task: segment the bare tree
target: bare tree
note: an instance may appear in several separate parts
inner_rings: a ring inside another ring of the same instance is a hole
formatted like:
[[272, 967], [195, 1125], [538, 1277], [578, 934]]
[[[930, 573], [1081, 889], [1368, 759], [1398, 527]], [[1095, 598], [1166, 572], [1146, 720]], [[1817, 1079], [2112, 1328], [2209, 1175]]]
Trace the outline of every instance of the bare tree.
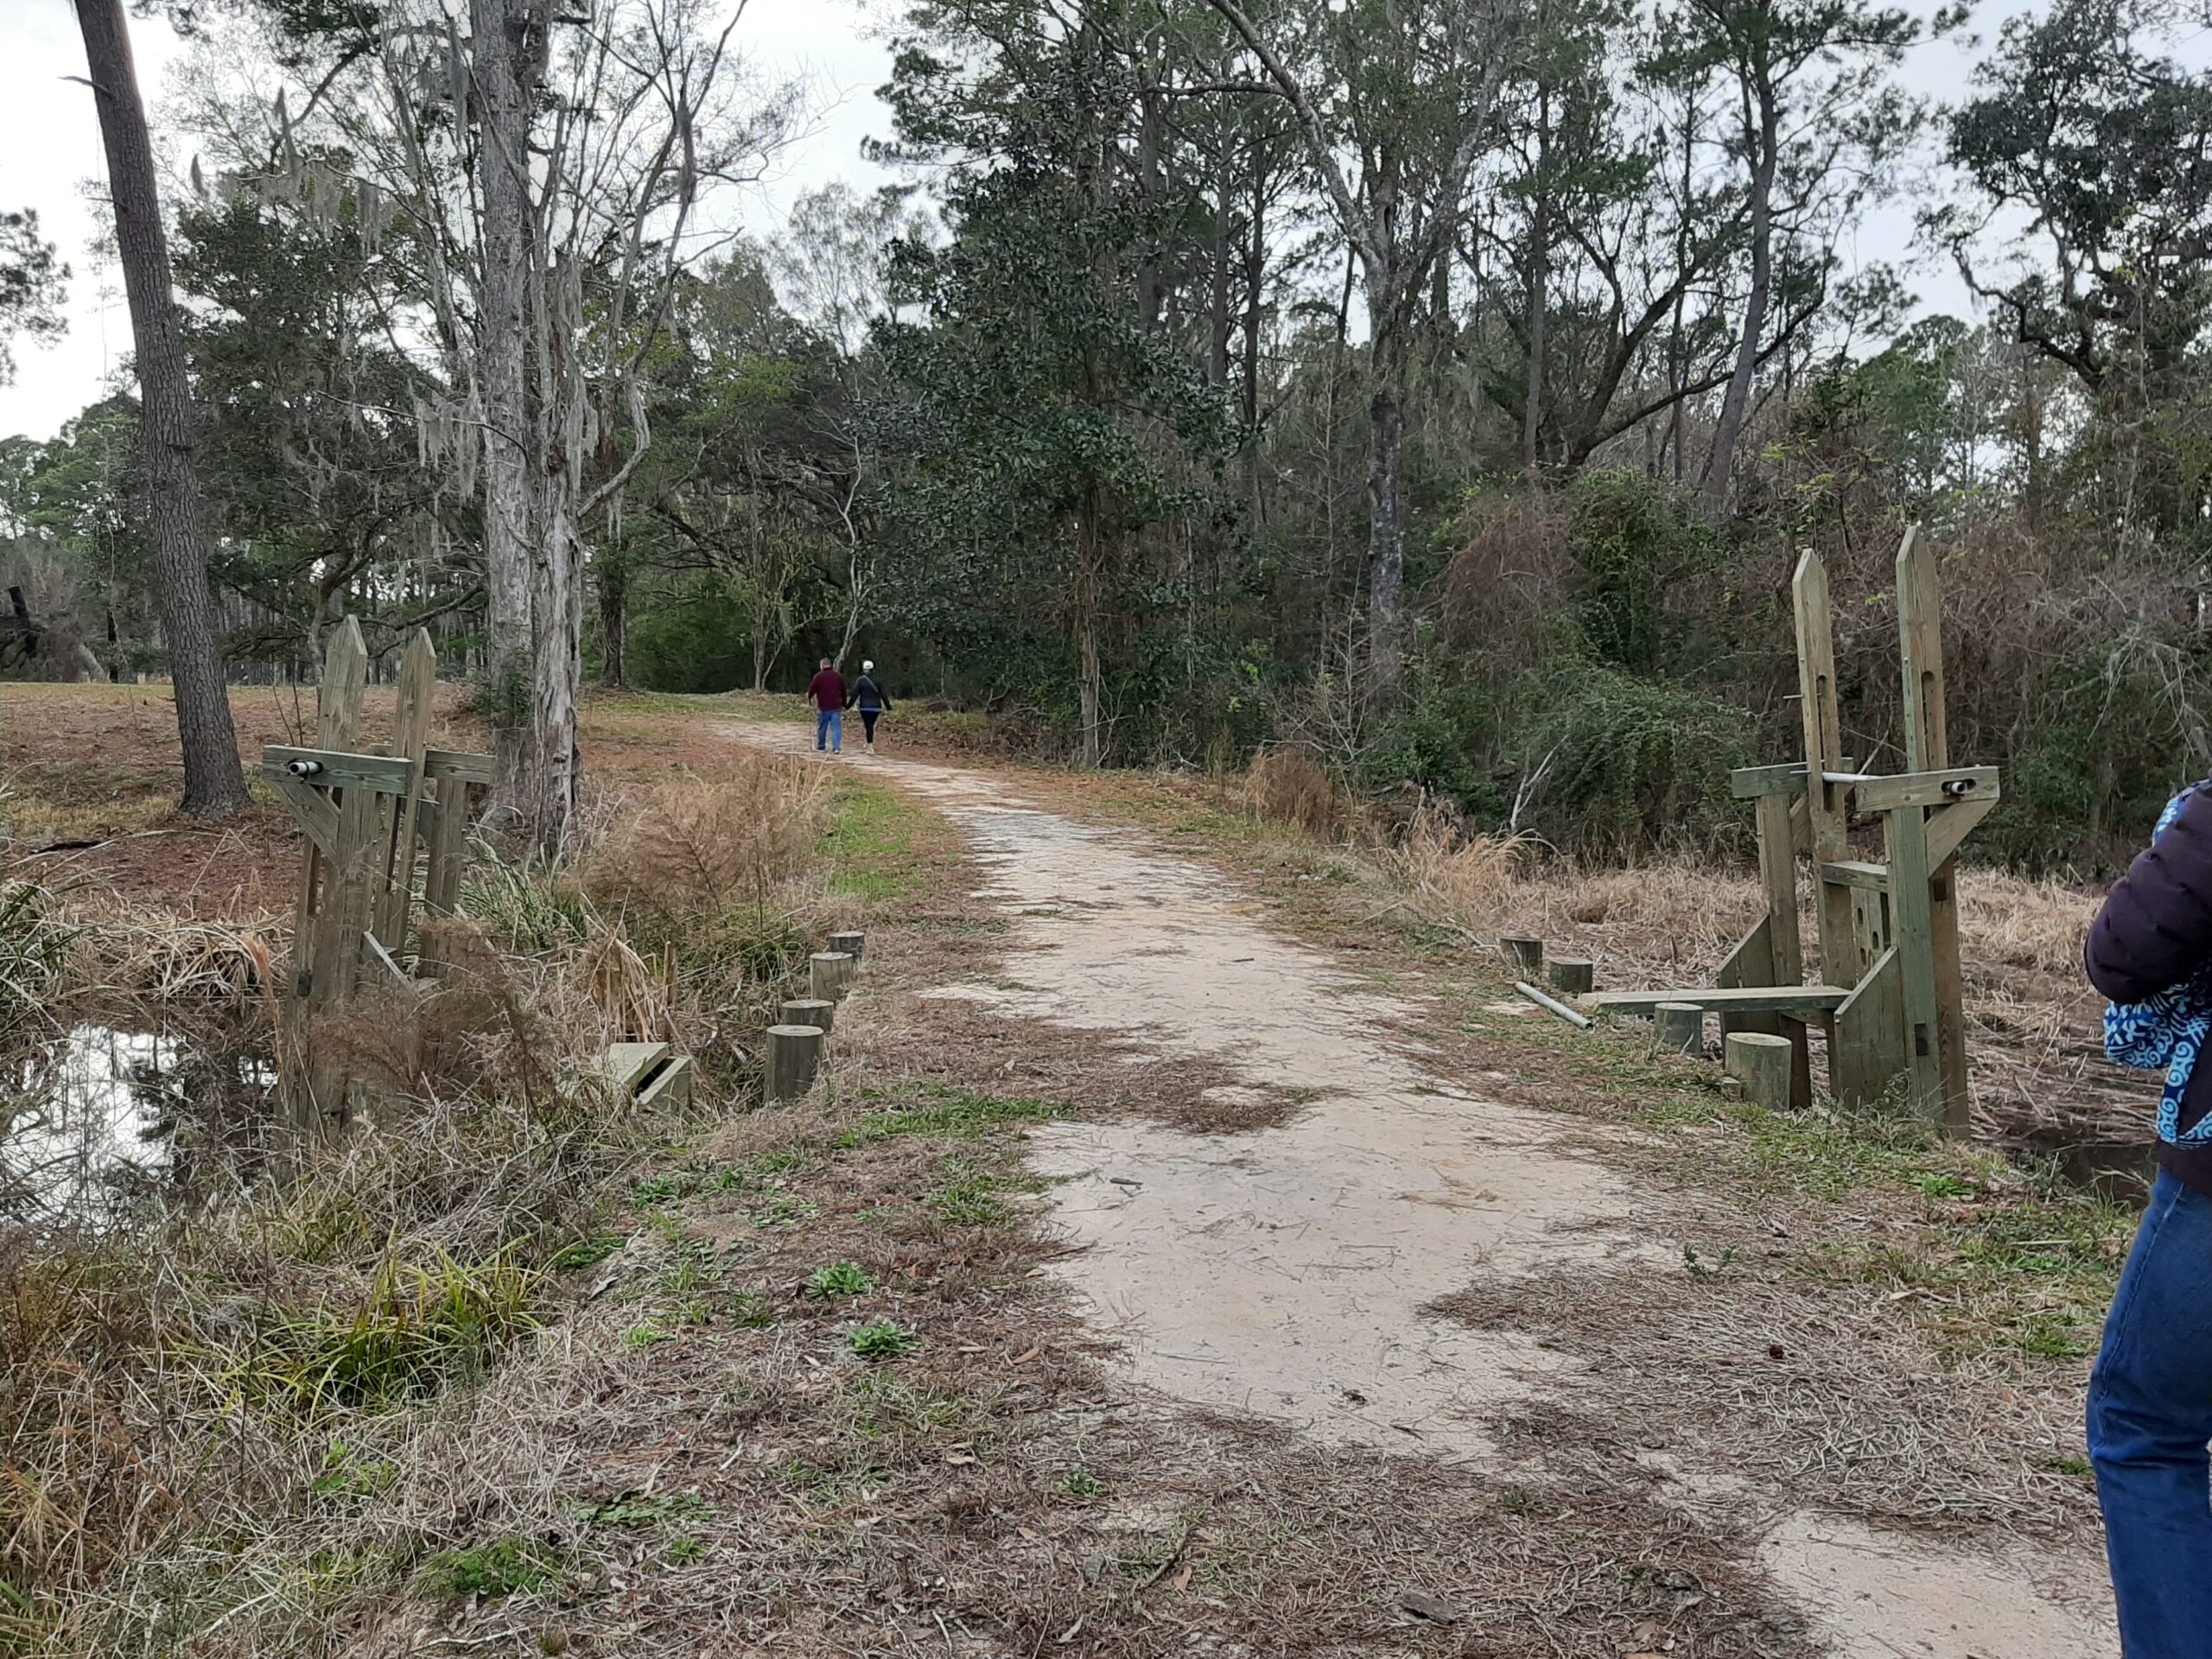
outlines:
[[119, 257], [132, 324], [136, 368], [141, 388], [141, 437], [145, 460], [147, 512], [159, 575], [159, 602], [169, 652], [185, 780], [181, 811], [195, 817], [221, 820], [245, 807], [248, 798], [229, 702], [215, 605], [208, 578], [207, 524], [195, 462], [196, 433], [148, 126], [135, 72], [122, 0], [77, 0], [76, 7], [105, 152]]
[[1288, 8], [1308, 22], [1290, 38], [1262, 30], [1237, 0], [1210, 0], [1258, 61], [1265, 82], [1292, 106], [1313, 173], [1359, 266], [1366, 306], [1371, 385], [1368, 491], [1370, 674], [1379, 693], [1393, 693], [1400, 677], [1404, 642], [1404, 520], [1401, 480], [1405, 403], [1414, 334], [1437, 264], [1452, 248], [1478, 157], [1495, 138], [1491, 118], [1516, 34], [1501, 0], [1356, 0], [1340, 9]]

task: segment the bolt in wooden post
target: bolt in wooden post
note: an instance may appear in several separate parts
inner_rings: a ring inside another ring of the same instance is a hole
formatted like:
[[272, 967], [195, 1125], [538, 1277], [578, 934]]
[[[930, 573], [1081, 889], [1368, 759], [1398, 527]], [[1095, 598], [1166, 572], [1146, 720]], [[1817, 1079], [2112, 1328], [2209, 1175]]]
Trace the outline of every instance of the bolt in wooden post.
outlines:
[[850, 989], [855, 976], [855, 963], [852, 957], [843, 952], [825, 951], [813, 954], [810, 959], [810, 994], [813, 998], [825, 1000], [842, 1000]]
[[865, 935], [861, 931], [835, 932], [830, 935], [826, 945], [828, 951], [849, 955], [856, 967], [863, 959]]
[[1589, 960], [1573, 959], [1554, 959], [1550, 963], [1548, 972], [1550, 983], [1554, 989], [1571, 995], [1586, 994], [1594, 989], [1594, 963]]
[[825, 1035], [832, 1032], [836, 1003], [828, 999], [805, 998], [785, 1001], [781, 1007], [781, 1022], [786, 1026], [812, 1026], [820, 1028]]
[[824, 1034], [819, 1027], [779, 1025], [767, 1027], [766, 1096], [771, 1103], [802, 1098], [810, 1088], [819, 1070]]
[[1502, 938], [1499, 945], [1509, 963], [1518, 969], [1523, 976], [1535, 980], [1541, 978], [1544, 971], [1545, 946], [1542, 939], [1521, 938]]
[[1667, 1002], [1654, 1006], [1655, 1041], [1659, 1051], [1665, 1053], [1703, 1054], [1705, 1010], [1696, 1003]]
[[1724, 1065], [1726, 1074], [1741, 1081], [1747, 1100], [1770, 1109], [1782, 1110], [1790, 1103], [1795, 1047], [1787, 1037], [1758, 1033], [1738, 1032], [1729, 1033], [1725, 1041]]

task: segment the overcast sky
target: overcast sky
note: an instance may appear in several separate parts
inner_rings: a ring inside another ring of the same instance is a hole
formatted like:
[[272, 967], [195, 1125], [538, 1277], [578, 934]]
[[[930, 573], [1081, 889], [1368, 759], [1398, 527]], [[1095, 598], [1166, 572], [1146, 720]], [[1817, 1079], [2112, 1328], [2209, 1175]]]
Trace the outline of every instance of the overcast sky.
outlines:
[[[0, 208], [33, 207], [74, 270], [67, 308], [69, 333], [54, 346], [19, 340], [17, 382], [0, 390], [0, 433], [49, 436], [83, 405], [100, 396], [118, 358], [127, 351], [130, 330], [116, 272], [96, 263], [86, 248], [94, 224], [84, 198], [87, 183], [103, 171], [100, 143], [90, 91], [69, 77], [83, 74], [81, 49], [70, 0], [0, 0]], [[887, 133], [889, 122], [874, 92], [887, 77], [890, 60], [860, 0], [751, 0], [739, 35], [753, 63], [772, 73], [805, 75], [817, 87], [818, 111], [813, 130], [749, 207], [748, 214], [765, 226], [798, 191], [841, 177], [865, 186], [880, 176], [860, 156], [863, 137]], [[1919, 48], [1907, 66], [1906, 82], [1924, 95], [1956, 99], [1966, 87], [1974, 54], [1960, 42], [1949, 41]], [[1906, 201], [1871, 214], [1845, 252], [1854, 260], [1901, 259], [1911, 238], [1911, 204]], [[164, 23], [132, 22], [142, 86], [158, 116], [165, 77], [184, 50]], [[1923, 261], [1910, 275], [1925, 308], [1967, 312], [1967, 301], [1955, 273], [1939, 262]], [[1989, 40], [2017, 0], [1994, 0], [1980, 10], [1974, 28]]]

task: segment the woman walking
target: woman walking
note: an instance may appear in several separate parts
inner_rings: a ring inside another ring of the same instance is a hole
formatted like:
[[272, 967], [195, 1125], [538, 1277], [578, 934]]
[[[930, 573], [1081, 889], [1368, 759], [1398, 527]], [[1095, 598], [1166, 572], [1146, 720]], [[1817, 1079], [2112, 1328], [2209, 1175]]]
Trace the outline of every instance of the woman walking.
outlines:
[[867, 753], [874, 754], [876, 726], [879, 717], [888, 711], [891, 705], [889, 698], [874, 676], [873, 661], [863, 661], [861, 674], [850, 690], [849, 705], [856, 708], [862, 719]]
[[2207, 1459], [2212, 1435], [2212, 1067], [2198, 1061], [2212, 1025], [2212, 785], [2200, 783], [2170, 803], [2147, 849], [2110, 893], [2088, 936], [2084, 957], [2090, 980], [2113, 1004], [2106, 1015], [2106, 1046], [2112, 1059], [2165, 1074], [2158, 1122], [2158, 1175], [2107, 1319], [2088, 1395], [2088, 1440], [2101, 1501], [2124, 1651], [2128, 1659], [2196, 1659], [2212, 1647], [2212, 1461]]

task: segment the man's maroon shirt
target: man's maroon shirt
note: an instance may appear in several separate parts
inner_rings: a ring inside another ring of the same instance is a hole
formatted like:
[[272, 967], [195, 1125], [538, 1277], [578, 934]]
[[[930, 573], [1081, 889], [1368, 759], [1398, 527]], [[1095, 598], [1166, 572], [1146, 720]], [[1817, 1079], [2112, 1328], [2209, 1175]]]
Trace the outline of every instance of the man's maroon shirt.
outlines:
[[842, 710], [844, 705], [846, 694], [845, 682], [834, 669], [823, 669], [811, 681], [807, 694], [818, 710], [825, 712]]

